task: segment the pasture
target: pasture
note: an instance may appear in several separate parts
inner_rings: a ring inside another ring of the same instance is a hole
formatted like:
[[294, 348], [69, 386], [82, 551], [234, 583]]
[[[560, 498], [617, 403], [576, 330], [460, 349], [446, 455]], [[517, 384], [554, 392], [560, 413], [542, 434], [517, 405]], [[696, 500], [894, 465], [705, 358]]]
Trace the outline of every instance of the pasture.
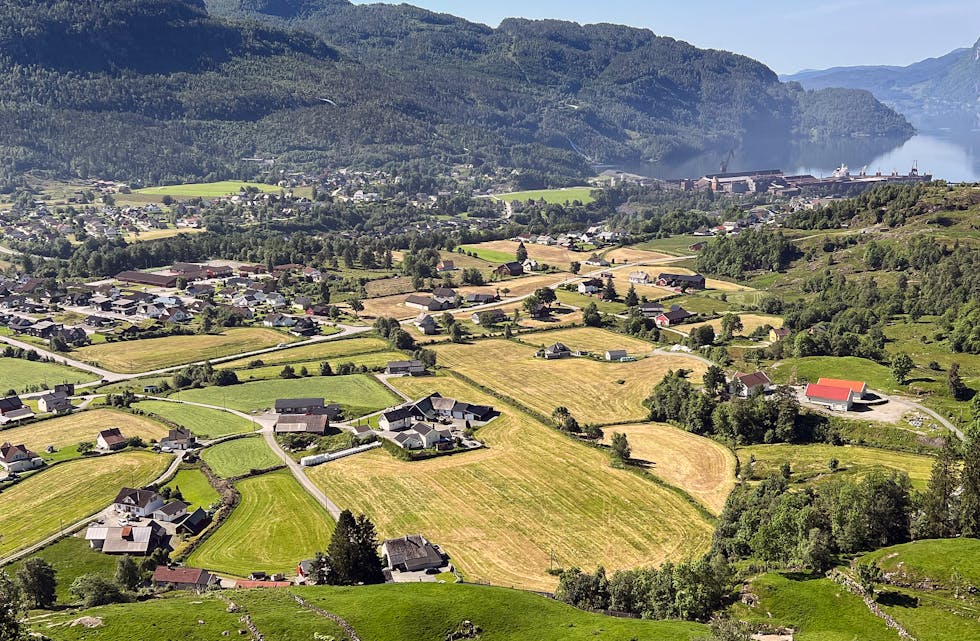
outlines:
[[[15, 443], [24, 443], [44, 458], [65, 458], [67, 454], [74, 455], [77, 444], [83, 441], [95, 443], [98, 432], [111, 427], [118, 427], [125, 437], [139, 437], [148, 442], [152, 439], [158, 439], [167, 434], [168, 428], [161, 423], [125, 412], [108, 409], [92, 409], [65, 416], [53, 418], [0, 432], [0, 440]], [[71, 452], [58, 452], [53, 455], [45, 454], [44, 450], [50, 444], [58, 450], [71, 448]]]
[[587, 186], [514, 192], [496, 195], [495, 198], [507, 202], [512, 202], [516, 201], [525, 202], [529, 200], [537, 202], [542, 200], [550, 204], [559, 204], [570, 203], [577, 200], [583, 204], [587, 204], [595, 200], [590, 194], [595, 188]]
[[522, 341], [533, 346], [546, 346], [560, 341], [573, 350], [582, 350], [591, 352], [600, 356], [607, 350], [624, 349], [631, 355], [645, 354], [653, 351], [655, 345], [640, 339], [598, 328], [588, 327], [578, 327], [570, 329], [563, 329], [526, 335], [521, 337]]
[[148, 231], [144, 231], [132, 232], [124, 236], [125, 242], [131, 243], [169, 238], [183, 234], [192, 234], [203, 233], [208, 230], [202, 228], [169, 228], [165, 229], [156, 229]]
[[293, 573], [298, 561], [314, 556], [315, 551], [326, 551], [334, 524], [327, 512], [284, 470], [242, 480], [235, 484], [241, 495], [241, 501], [224, 524], [188, 557], [188, 565], [207, 568], [241, 577], [247, 576], [253, 571], [280, 572]]
[[140, 451], [129, 451], [106, 456], [66, 462], [35, 474], [5, 490], [1, 496], [3, 508], [0, 512], [0, 531], [4, 536], [0, 540], [0, 557], [40, 541], [63, 527], [89, 516], [108, 506], [123, 486], [139, 487], [150, 482], [166, 469], [172, 457]]
[[[620, 363], [601, 362], [584, 358], [568, 358], [548, 361], [534, 356], [536, 348], [504, 340], [485, 340], [475, 344], [444, 344], [433, 346], [440, 364], [458, 371], [480, 384], [497, 391], [546, 416], [559, 406], [566, 406], [580, 423], [618, 423], [645, 420], [649, 411], [641, 404], [669, 369], [690, 369], [692, 379], [699, 380], [707, 368], [702, 362], [683, 355], [654, 355], [634, 362]], [[528, 340], [538, 340], [537, 335], [529, 335]]]
[[254, 357], [250, 357], [224, 362], [215, 366], [224, 369], [240, 369], [245, 367], [254, 360], [261, 360], [267, 365], [313, 361], [340, 359], [351, 355], [382, 351], [388, 349], [388, 344], [384, 339], [373, 337], [364, 337], [326, 341], [312, 344], [286, 348]]
[[228, 180], [208, 183], [193, 183], [143, 188], [135, 191], [134, 193], [153, 196], [166, 196], [191, 198], [195, 197], [210, 198], [237, 194], [244, 188], [254, 188], [261, 192], [268, 193], [276, 193], [282, 190], [279, 186], [250, 182]]
[[619, 432], [627, 435], [635, 462], [646, 467], [649, 472], [670, 484], [685, 491], [715, 515], [720, 514], [731, 491], [735, 485], [736, 457], [728, 448], [712, 440], [682, 430], [666, 424], [656, 423], [618, 425], [605, 428], [605, 443], [611, 442], [613, 432]]
[[416, 317], [421, 310], [404, 305], [407, 294], [395, 294], [397, 295], [384, 296], [375, 298], [365, 299], [362, 302], [364, 309], [358, 315], [368, 319], [384, 317], [388, 317], [403, 320]]
[[288, 343], [296, 338], [268, 328], [235, 328], [213, 335], [182, 335], [91, 345], [76, 350], [75, 354], [79, 360], [119, 373], [136, 373], [201, 361], [274, 346], [282, 342]]
[[[363, 366], [373, 370], [384, 368], [389, 361], [405, 360], [406, 354], [402, 352], [388, 351], [381, 351], [332, 359], [322, 359], [313, 361], [297, 362], [291, 364], [298, 376], [302, 367], [306, 367], [310, 376], [318, 376], [320, 365], [324, 360], [328, 361], [335, 372], [341, 364], [350, 363], [356, 366]], [[269, 366], [239, 369], [235, 372], [241, 381], [274, 379], [279, 378], [284, 365], [267, 365]], [[405, 328], [410, 331], [416, 329], [410, 325]]]
[[145, 400], [133, 405], [135, 409], [154, 414], [167, 420], [189, 428], [197, 436], [204, 438], [215, 438], [227, 435], [255, 431], [259, 426], [231, 413], [196, 406], [164, 401]]
[[252, 470], [265, 469], [282, 463], [281, 459], [271, 450], [262, 437], [256, 436], [227, 441], [204, 450], [201, 456], [216, 475], [226, 478], [240, 476], [248, 473]]
[[625, 314], [628, 309], [625, 304], [621, 302], [602, 300], [597, 296], [581, 294], [576, 291], [571, 291], [561, 288], [557, 288], [556, 293], [558, 301], [563, 304], [577, 307], [583, 309], [591, 303], [595, 303], [598, 311], [602, 313], [613, 314]]
[[542, 287], [550, 287], [568, 278], [571, 274], [559, 273], [557, 274], [535, 274], [509, 278], [499, 281], [491, 282], [483, 286], [468, 286], [456, 288], [460, 295], [464, 296], [469, 293], [485, 292], [492, 288], [497, 290], [502, 298], [507, 298], [527, 295]]
[[[603, 254], [604, 258], [614, 264], [646, 262], [663, 261], [670, 259], [671, 255], [665, 253], [626, 247], [620, 247], [608, 251]], [[670, 268], [664, 267], [665, 270]]]
[[[100, 574], [111, 579], [114, 575], [118, 561], [116, 557], [93, 550], [85, 539], [81, 536], [72, 536], [63, 539], [38, 551], [27, 558], [36, 557], [42, 558], [53, 566], [57, 573], [56, 595], [58, 603], [66, 605], [77, 601], [70, 593], [70, 586], [76, 577], [86, 574]], [[14, 563], [4, 569], [12, 579], [15, 575], [18, 569], [23, 565], [25, 559]]]
[[217, 491], [211, 486], [203, 472], [196, 468], [179, 469], [173, 480], [166, 485], [172, 489], [179, 489], [184, 501], [190, 505], [192, 509], [201, 508], [208, 509], [211, 505], [220, 502], [220, 497]]
[[200, 403], [223, 406], [243, 412], [251, 412], [273, 407], [277, 398], [292, 398], [323, 397], [329, 402], [339, 403], [350, 417], [371, 413], [398, 403], [399, 399], [370, 375], [357, 375], [287, 379], [276, 379], [243, 383], [234, 386], [191, 389], [180, 392], [180, 399]]
[[[531, 243], [524, 243], [529, 258], [563, 269], [568, 269], [570, 262], [575, 261], [581, 262], [588, 258], [591, 254], [570, 251], [566, 248], [553, 245], [542, 245]], [[498, 240], [463, 246], [463, 250], [476, 252], [479, 257], [492, 263], [501, 263], [516, 260], [516, 253], [520, 243], [509, 240]]]
[[667, 238], [654, 239], [632, 246], [633, 249], [666, 253], [677, 256], [689, 256], [695, 253], [688, 249], [691, 245], [701, 241], [710, 241], [710, 237], [701, 237], [690, 234], [684, 235], [671, 236]]
[[38, 387], [52, 389], [56, 384], [67, 383], [82, 383], [97, 380], [96, 375], [63, 365], [17, 358], [0, 358], [0, 392], [4, 392], [9, 389], [13, 389], [19, 393], [25, 392], [30, 388]]
[[517, 410], [450, 376], [410, 379], [392, 379], [392, 383], [414, 399], [435, 391], [472, 403], [493, 404], [502, 415], [478, 431], [478, 437], [490, 447], [474, 452], [418, 462], [397, 461], [380, 449], [309, 469], [308, 476], [338, 504], [369, 514], [383, 539], [417, 531], [444, 546], [468, 581], [491, 581], [497, 585], [552, 590], [557, 580], [546, 573], [551, 551], [564, 566], [601, 564], [611, 570], [700, 556], [710, 544], [712, 527], [689, 502], [677, 494], [628, 471], [612, 468], [607, 454], [574, 441]]
[[[752, 471], [751, 478], [761, 479], [779, 472], [780, 467], [785, 461], [790, 463], [792, 475], [790, 479], [798, 482], [831, 478], [842, 474], [860, 478], [873, 470], [906, 472], [917, 489], [924, 489], [930, 476], [933, 458], [928, 456], [904, 453], [859, 446], [837, 446], [821, 444], [795, 445], [785, 444], [747, 446], [737, 450], [743, 474], [747, 475], [750, 468], [750, 457], [755, 457], [755, 462], [751, 466]], [[828, 461], [833, 458], [839, 459], [839, 470], [832, 474], [828, 466]]]
[[898, 387], [888, 367], [863, 358], [850, 357], [815, 356], [810, 357], [786, 359], [775, 363], [772, 368], [772, 381], [779, 384], [792, 383], [816, 382], [820, 377], [865, 381], [870, 389], [882, 391], [898, 391]]
[[[760, 327], [767, 325], [774, 327], [782, 327], [784, 322], [782, 318], [777, 316], [749, 313], [739, 313], [738, 315], [742, 321], [743, 329], [735, 333], [736, 336], [747, 336]], [[714, 328], [716, 336], [721, 334], [722, 318], [718, 318], [707, 321], [680, 326], [679, 331], [690, 333], [695, 327], [699, 327], [705, 325], [709, 325]]]

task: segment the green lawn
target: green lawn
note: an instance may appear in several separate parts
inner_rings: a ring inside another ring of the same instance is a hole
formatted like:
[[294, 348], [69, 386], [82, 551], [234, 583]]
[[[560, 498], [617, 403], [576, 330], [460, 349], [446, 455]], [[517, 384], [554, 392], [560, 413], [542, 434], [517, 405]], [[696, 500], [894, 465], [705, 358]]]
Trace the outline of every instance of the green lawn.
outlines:
[[[387, 363], [394, 360], [403, 360], [407, 357], [403, 352], [382, 351], [337, 358], [327, 360], [335, 372], [341, 364], [350, 363], [356, 366], [364, 366], [374, 370], [383, 370]], [[283, 368], [283, 364], [276, 364], [261, 367], [238, 369], [236, 373], [240, 381], [264, 380], [280, 378], [280, 374]], [[302, 367], [306, 367], [310, 376], [318, 376], [321, 360], [314, 361], [301, 361], [290, 364], [299, 376]]]
[[255, 436], [228, 441], [206, 449], [202, 454], [202, 458], [211, 468], [216, 475], [227, 478], [246, 474], [253, 469], [264, 469], [282, 463], [281, 459], [271, 450], [262, 437]]
[[238, 576], [246, 576], [253, 571], [294, 573], [296, 564], [303, 559], [312, 557], [316, 551], [325, 551], [334, 525], [330, 517], [296, 481], [287, 471], [278, 471], [242, 480], [235, 485], [242, 495], [241, 501], [224, 524], [188, 558], [188, 564]]
[[238, 194], [243, 186], [256, 188], [261, 192], [273, 193], [281, 191], [279, 186], [240, 181], [222, 181], [209, 183], [195, 183], [166, 186], [152, 187], [136, 190], [137, 194], [183, 197], [213, 197]]
[[886, 627], [883, 621], [871, 614], [861, 599], [827, 578], [813, 578], [789, 574], [771, 573], [760, 576], [751, 582], [751, 590], [759, 599], [759, 603], [754, 607], [739, 605], [734, 608], [735, 616], [744, 620], [769, 626], [780, 625], [795, 628], [795, 641], [900, 641], [898, 634]]
[[900, 572], [910, 581], [930, 580], [948, 586], [956, 575], [969, 584], [980, 587], [980, 539], [965, 539], [925, 540], [912, 542], [878, 550], [863, 557], [865, 561], [875, 560], [886, 573]]
[[370, 375], [351, 375], [346, 376], [316, 377], [260, 381], [225, 387], [211, 387], [189, 390], [180, 392], [180, 399], [209, 404], [223, 406], [246, 412], [274, 407], [276, 399], [285, 398], [323, 397], [329, 402], [339, 403], [350, 417], [367, 414], [397, 404], [401, 400]]
[[[364, 641], [412, 641], [442, 639], [466, 619], [482, 628], [481, 641], [689, 641], [708, 632], [705, 625], [685, 622], [620, 619], [582, 611], [538, 595], [501, 588], [456, 584], [421, 583], [417, 584], [391, 584], [348, 588], [322, 587], [275, 590], [223, 591], [224, 596], [246, 609], [253, 622], [266, 638], [278, 641], [304, 641], [344, 636], [327, 620], [297, 606], [292, 594], [299, 594], [309, 602], [346, 619]], [[83, 639], [93, 641], [113, 641], [125, 639], [179, 639], [183, 641], [214, 641], [226, 630], [237, 638], [241, 613], [227, 613], [227, 604], [214, 595], [196, 595], [177, 592], [158, 599], [54, 614], [34, 628], [57, 641]], [[100, 617], [104, 625], [91, 629], [80, 626], [59, 625], [82, 616]]]
[[259, 426], [236, 415], [223, 411], [171, 402], [147, 400], [133, 405], [134, 408], [163, 418], [191, 429], [194, 434], [204, 438], [215, 438], [231, 434], [243, 433], [255, 431]]
[[[39, 551], [31, 556], [42, 558], [53, 566], [56, 571], [57, 586], [56, 591], [58, 602], [63, 604], [76, 602], [68, 590], [74, 579], [84, 574], [101, 574], [110, 578], [114, 576], [118, 558], [93, 550], [87, 541], [78, 537], [67, 537]], [[5, 569], [12, 578], [19, 567], [23, 564], [23, 560], [15, 563]]]
[[465, 251], [474, 253], [481, 259], [492, 263], [499, 264], [514, 261], [516, 256], [512, 253], [484, 248], [472, 245], [462, 246]]
[[584, 204], [595, 201], [591, 194], [593, 187], [573, 187], [571, 188], [514, 192], [497, 195], [497, 198], [504, 201], [522, 201], [532, 200], [537, 201], [542, 199], [546, 202], [552, 204], [562, 204], [577, 200]]
[[184, 501], [190, 505], [192, 509], [201, 508], [208, 509], [211, 505], [220, 501], [220, 495], [209, 483], [206, 476], [198, 468], [192, 469], [180, 469], [174, 479], [166, 485], [172, 489], [179, 488]]
[[14, 358], [0, 358], [0, 393], [12, 388], [20, 394], [31, 387], [37, 387], [51, 389], [55, 384], [68, 383], [80, 383], [92, 381], [98, 379], [95, 375], [73, 368], [58, 364]]
[[[599, 311], [603, 313], [616, 314], [624, 314], [627, 310], [627, 306], [620, 302], [600, 300], [597, 296], [589, 296], [559, 288], [555, 292], [560, 303], [585, 309], [591, 303], [595, 303]], [[625, 294], [625, 291], [620, 293]]]

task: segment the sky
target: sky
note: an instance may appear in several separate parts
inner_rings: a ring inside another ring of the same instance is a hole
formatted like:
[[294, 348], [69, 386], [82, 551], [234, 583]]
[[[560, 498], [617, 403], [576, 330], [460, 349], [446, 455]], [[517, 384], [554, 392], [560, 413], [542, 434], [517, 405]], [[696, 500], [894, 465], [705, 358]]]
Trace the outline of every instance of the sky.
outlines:
[[659, 35], [674, 37], [702, 48], [722, 49], [744, 54], [763, 62], [779, 73], [793, 73], [800, 70], [867, 64], [905, 65], [975, 44], [980, 36], [980, 3], [976, 0], [826, 0], [822, 2], [735, 0], [487, 0], [411, 0], [407, 3], [496, 27], [505, 17], [556, 18], [583, 23], [609, 22], [647, 28]]

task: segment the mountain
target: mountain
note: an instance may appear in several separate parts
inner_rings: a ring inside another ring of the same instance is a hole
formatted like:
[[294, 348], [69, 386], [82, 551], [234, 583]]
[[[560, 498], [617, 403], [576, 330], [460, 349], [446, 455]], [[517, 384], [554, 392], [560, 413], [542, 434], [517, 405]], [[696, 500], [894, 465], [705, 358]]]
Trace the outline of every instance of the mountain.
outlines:
[[804, 88], [816, 90], [832, 87], [862, 89], [872, 92], [876, 98], [903, 114], [917, 127], [927, 129], [940, 127], [971, 128], [980, 127], [980, 40], [971, 48], [960, 48], [940, 57], [924, 60], [905, 67], [889, 66], [869, 66], [837, 67], [824, 70], [808, 70], [780, 78], [785, 82], [799, 82]]
[[733, 149], [746, 139], [788, 142], [796, 138], [909, 135], [909, 123], [864, 92], [839, 90], [805, 91], [795, 84], [782, 84], [769, 68], [744, 56], [698, 48], [642, 29], [604, 24], [583, 26], [563, 21], [505, 20], [497, 29], [406, 5], [355, 5], [342, 0], [10, 0], [0, 5], [0, 118], [11, 126], [0, 128], [0, 175], [29, 170], [152, 182], [253, 175], [262, 167], [245, 158], [275, 158], [277, 168], [319, 169], [338, 165], [405, 166], [424, 173], [456, 163], [519, 168], [527, 185], [572, 182], [592, 173], [591, 164], [682, 158], [710, 149]]

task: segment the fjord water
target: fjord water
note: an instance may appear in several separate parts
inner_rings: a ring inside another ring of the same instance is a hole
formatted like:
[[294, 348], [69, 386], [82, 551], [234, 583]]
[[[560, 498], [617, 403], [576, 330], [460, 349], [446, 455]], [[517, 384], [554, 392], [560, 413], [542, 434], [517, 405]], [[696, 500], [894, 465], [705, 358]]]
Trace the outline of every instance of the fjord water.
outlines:
[[719, 172], [727, 158], [727, 172], [767, 169], [780, 169], [789, 174], [810, 174], [816, 176], [828, 176], [843, 163], [855, 174], [867, 166], [867, 173], [908, 173], [916, 161], [920, 173], [932, 173], [934, 178], [955, 182], [980, 182], [980, 131], [962, 130], [935, 130], [919, 132], [909, 138], [856, 138], [814, 142], [749, 142], [739, 149], [710, 151], [680, 162], [646, 163], [624, 167], [626, 171], [664, 179], [691, 178]]

